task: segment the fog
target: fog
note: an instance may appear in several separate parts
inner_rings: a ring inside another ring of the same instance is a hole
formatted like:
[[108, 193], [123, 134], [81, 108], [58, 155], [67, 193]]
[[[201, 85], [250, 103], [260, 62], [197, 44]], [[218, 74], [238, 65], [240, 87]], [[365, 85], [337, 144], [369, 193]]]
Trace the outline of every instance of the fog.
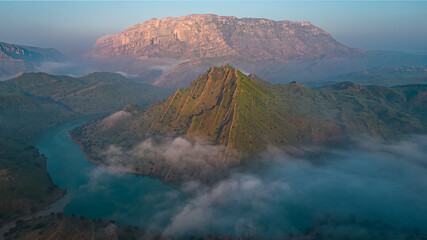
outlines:
[[[212, 185], [202, 184], [196, 181], [189, 181], [176, 189], [152, 195], [148, 193], [139, 199], [129, 202], [129, 205], [139, 204], [147, 208], [155, 201], [155, 210], [142, 213], [135, 212], [134, 207], [123, 207], [107, 217], [127, 224], [138, 225], [144, 229], [162, 231], [165, 235], [184, 236], [192, 235], [201, 236], [211, 233], [215, 233], [220, 235], [278, 237], [303, 234], [310, 228], [332, 237], [343, 236], [350, 231], [354, 239], [370, 239], [379, 234], [400, 239], [407, 232], [422, 234], [427, 234], [427, 204], [427, 136], [413, 136], [405, 140], [389, 143], [367, 138], [355, 140], [356, 144], [352, 148], [335, 150], [316, 149], [311, 151], [322, 150], [323, 154], [318, 159], [304, 159], [292, 157], [274, 148], [264, 154], [265, 158], [253, 168], [235, 169], [225, 178]], [[193, 145], [181, 138], [173, 140], [170, 144], [153, 145], [148, 140], [136, 148], [161, 152], [172, 161], [192, 162], [183, 156], [186, 152], [197, 161], [211, 155], [196, 154], [199, 148], [206, 150], [205, 146]], [[93, 172], [89, 182], [85, 187], [91, 191], [105, 191], [113, 182], [110, 176], [119, 177], [123, 174], [116, 171], [96, 168]], [[122, 208], [131, 208], [133, 212]]]

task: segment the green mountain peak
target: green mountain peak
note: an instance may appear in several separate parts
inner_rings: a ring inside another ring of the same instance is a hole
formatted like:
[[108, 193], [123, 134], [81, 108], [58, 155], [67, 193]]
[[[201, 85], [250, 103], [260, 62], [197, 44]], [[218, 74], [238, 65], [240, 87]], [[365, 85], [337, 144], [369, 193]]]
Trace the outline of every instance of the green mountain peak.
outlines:
[[[229, 65], [219, 67], [211, 66], [207, 72], [202, 74], [187, 87], [178, 90], [165, 101], [152, 105], [147, 110], [131, 104], [121, 111], [127, 112], [102, 119], [71, 131], [73, 139], [82, 146], [87, 156], [94, 162], [106, 163], [102, 153], [113, 145], [128, 152], [128, 158], [122, 161], [130, 171], [157, 177], [165, 181], [178, 181], [188, 178], [205, 179], [220, 173], [225, 169], [256, 158], [271, 146], [283, 149], [286, 147], [317, 143], [326, 144], [335, 144], [348, 140], [353, 136], [365, 134], [387, 140], [406, 134], [426, 131], [424, 108], [420, 107], [425, 100], [425, 86], [414, 86], [417, 91], [402, 87], [391, 88], [375, 86], [362, 86], [346, 82], [341, 84], [316, 90], [307, 87], [296, 82], [274, 85], [256, 79], [254, 74], [249, 77]], [[171, 156], [149, 156], [139, 157], [135, 152], [141, 152], [140, 145], [144, 142], [150, 146], [160, 139], [160, 150], [154, 147], [156, 153], [168, 150], [175, 140], [181, 139], [196, 148], [201, 142], [220, 147], [219, 155], [209, 161], [211, 174], [199, 171], [204, 167], [194, 165], [190, 167], [182, 162], [169, 162], [166, 158]], [[113, 124], [106, 124], [110, 119], [115, 119]], [[154, 142], [146, 143], [147, 139]]]

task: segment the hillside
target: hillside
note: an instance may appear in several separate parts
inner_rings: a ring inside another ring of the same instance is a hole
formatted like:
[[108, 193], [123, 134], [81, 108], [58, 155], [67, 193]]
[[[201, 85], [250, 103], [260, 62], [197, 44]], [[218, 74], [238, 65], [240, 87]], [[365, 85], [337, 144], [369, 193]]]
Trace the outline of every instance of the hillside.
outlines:
[[128, 80], [119, 74], [105, 73], [93, 73], [79, 78], [57, 75], [50, 75], [43, 73], [25, 73], [17, 77], [0, 83], [0, 180], [1, 184], [0, 205], [0, 224], [4, 223], [40, 210], [55, 201], [65, 193], [52, 183], [46, 168], [46, 158], [39, 154], [38, 150], [29, 144], [40, 134], [49, 129], [62, 123], [88, 115], [112, 113], [131, 103], [138, 104], [142, 106], [148, 105], [161, 100], [167, 95], [167, 91], [150, 85], [135, 83]]
[[65, 190], [58, 188], [52, 181], [46, 169], [46, 158], [40, 154], [36, 148], [13, 141], [0, 138], [0, 226], [5, 223], [15, 219], [19, 217], [28, 215], [41, 209], [60, 198], [65, 194]]
[[51, 75], [43, 73], [25, 73], [17, 77], [0, 83], [0, 126], [1, 132], [0, 136], [25, 142], [33, 138], [36, 134], [41, 132], [60, 123], [65, 122], [82, 115], [87, 115], [105, 113], [116, 111], [131, 103], [137, 104], [143, 106], [148, 105], [161, 100], [167, 95], [167, 91], [150, 85], [131, 82], [119, 74], [109, 73], [94, 73], [77, 78], [63, 75]]
[[34, 47], [18, 45], [0, 42], [0, 78], [8, 77], [23, 72], [34, 71], [36, 67], [40, 65], [45, 62], [62, 62], [67, 58], [61, 54], [58, 50], [50, 48], [47, 49], [43, 48]]
[[[335, 144], [364, 134], [388, 140], [394, 139], [405, 134], [423, 132], [427, 130], [425, 109], [422, 104], [426, 101], [426, 85], [392, 88], [376, 86], [362, 86], [347, 82], [342, 83], [318, 90], [313, 90], [295, 82], [284, 85], [272, 85], [266, 82], [257, 80], [255, 74], [250, 78], [239, 71], [229, 66], [212, 67], [186, 88], [178, 90], [164, 102], [154, 105], [147, 109], [131, 105], [108, 117], [75, 129], [71, 132], [73, 140], [80, 144], [91, 161], [125, 169], [124, 170], [157, 177], [165, 181], [174, 182], [190, 178], [208, 180], [230, 167], [239, 165], [262, 153], [272, 146], [286, 150], [287, 147], [314, 144]], [[169, 148], [189, 148], [189, 156], [193, 150], [197, 159], [200, 153], [205, 160], [189, 164], [183, 159], [168, 155]], [[209, 154], [203, 156], [205, 148]], [[115, 153], [110, 157], [109, 152]], [[202, 169], [209, 169], [208, 173]]]
[[347, 74], [336, 77], [336, 80], [347, 81], [354, 82], [360, 84], [373, 84], [377, 85], [390, 86], [400, 85], [417, 84], [427, 84], [427, 66], [407, 66], [405, 67], [381, 68], [370, 69]]

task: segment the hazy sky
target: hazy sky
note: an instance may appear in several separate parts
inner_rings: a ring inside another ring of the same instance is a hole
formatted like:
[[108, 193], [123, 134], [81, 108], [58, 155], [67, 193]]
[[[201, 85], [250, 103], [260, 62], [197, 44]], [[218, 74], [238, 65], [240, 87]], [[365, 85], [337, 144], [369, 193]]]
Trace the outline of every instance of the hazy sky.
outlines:
[[120, 1], [64, 2], [46, 1], [42, 2], [24, 1], [0, 1], [0, 41], [45, 47], [54, 47], [68, 54], [79, 54], [91, 48], [98, 37], [106, 34], [117, 33], [133, 25], [152, 18], [160, 18], [168, 16], [179, 16], [196, 13], [208, 13], [241, 17], [259, 17], [280, 20], [310, 21], [315, 25], [322, 28], [332, 34], [335, 39], [349, 46], [372, 50], [394, 50], [411, 51], [418, 50], [427, 51], [427, 1], [273, 1], [269, 2], [265, 1], [190, 1], [186, 2], [178, 1], [144, 1], [134, 2]]

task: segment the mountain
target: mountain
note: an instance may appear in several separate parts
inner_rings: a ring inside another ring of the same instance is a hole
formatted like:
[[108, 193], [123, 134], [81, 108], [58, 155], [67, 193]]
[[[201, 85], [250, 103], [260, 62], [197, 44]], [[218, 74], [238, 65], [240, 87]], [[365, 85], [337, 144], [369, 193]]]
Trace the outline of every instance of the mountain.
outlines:
[[378, 59], [372, 60], [373, 56], [362, 50], [348, 47], [336, 41], [330, 34], [308, 22], [280, 21], [258, 18], [238, 18], [230, 16], [219, 16], [211, 14], [195, 14], [176, 18], [170, 17], [159, 19], [152, 19], [133, 26], [118, 34], [108, 35], [99, 38], [91, 51], [86, 54], [96, 61], [101, 62], [100, 67], [109, 68], [109, 71], [121, 71], [137, 75], [149, 82], [157, 85], [176, 89], [181, 87], [185, 87], [203, 71], [211, 65], [233, 65], [246, 72], [256, 72], [265, 79], [271, 82], [280, 82], [283, 75], [296, 76], [293, 80], [302, 79], [312, 80], [321, 77], [335, 75], [355, 71], [368, 61], [377, 63]]
[[26, 141], [43, 131], [60, 123], [85, 115], [108, 113], [118, 110], [131, 103], [143, 106], [162, 100], [168, 95], [168, 91], [151, 85], [133, 82], [116, 73], [93, 73], [77, 78], [64, 75], [51, 75], [44, 73], [24, 73], [12, 79], [0, 82], [0, 137], [10, 138], [21, 141]]
[[58, 50], [51, 48], [47, 48], [49, 49], [34, 47], [17, 45], [1, 42], [0, 43], [0, 78], [8, 77], [23, 72], [33, 71], [44, 62], [63, 62], [66, 58]]
[[[128, 171], [156, 177], [168, 182], [178, 182], [184, 179], [197, 179], [209, 181], [228, 168], [244, 164], [259, 156], [272, 147], [283, 149], [310, 144], [337, 144], [363, 134], [387, 140], [394, 139], [405, 134], [423, 132], [427, 131], [425, 106], [427, 85], [413, 85], [391, 88], [376, 86], [363, 86], [348, 82], [341, 83], [318, 90], [314, 90], [295, 82], [284, 85], [273, 85], [259, 79], [256, 75], [247, 76], [229, 65], [220, 67], [211, 67], [208, 71], [192, 82], [190, 86], [178, 90], [165, 101], [154, 105], [147, 109], [131, 105], [108, 117], [71, 130], [72, 139], [80, 145], [91, 161], [108, 165], [113, 164]], [[199, 162], [188, 164], [183, 159], [175, 160], [176, 155], [168, 155], [169, 148], [190, 149], [185, 153], [189, 155], [194, 151], [196, 159], [200, 153], [208, 162], [209, 172], [204, 171], [203, 165]], [[119, 162], [113, 161], [108, 152], [121, 159]], [[205, 153], [204, 148], [214, 156]]]
[[280, 21], [256, 18], [240, 18], [214, 15], [210, 14], [195, 14], [181, 17], [170, 17], [159, 19], [152, 19], [130, 27], [121, 33], [103, 36], [97, 40], [93, 48], [87, 55], [98, 69], [102, 69], [106, 71], [120, 71], [135, 76], [142, 81], [164, 87], [175, 89], [186, 87], [203, 71], [213, 65], [217, 66], [229, 64], [236, 67], [246, 73], [255, 72], [266, 81], [273, 83], [288, 83], [294, 81], [298, 81], [311, 86], [322, 86], [326, 83], [344, 81], [335, 78], [337, 76], [374, 68], [388, 68], [427, 64], [427, 59], [425, 55], [383, 51], [367, 51], [348, 47], [336, 41], [330, 34], [308, 22]]
[[124, 56], [157, 58], [159, 57], [184, 59], [201, 58], [234, 57], [249, 58], [254, 61], [271, 60], [283, 62], [291, 60], [312, 59], [346, 55], [350, 53], [357, 53], [361, 50], [348, 48], [333, 39], [330, 34], [308, 22], [276, 21], [266, 19], [226, 17], [209, 14], [195, 14], [177, 18], [171, 17], [149, 20], [131, 27], [118, 34], [104, 36], [96, 41], [92, 54], [105, 57]]
[[361, 84], [371, 84], [389, 86], [399, 85], [418, 84], [427, 84], [427, 66], [413, 66], [398, 67], [386, 68], [378, 68], [365, 70], [338, 76], [333, 80], [350, 81]]

